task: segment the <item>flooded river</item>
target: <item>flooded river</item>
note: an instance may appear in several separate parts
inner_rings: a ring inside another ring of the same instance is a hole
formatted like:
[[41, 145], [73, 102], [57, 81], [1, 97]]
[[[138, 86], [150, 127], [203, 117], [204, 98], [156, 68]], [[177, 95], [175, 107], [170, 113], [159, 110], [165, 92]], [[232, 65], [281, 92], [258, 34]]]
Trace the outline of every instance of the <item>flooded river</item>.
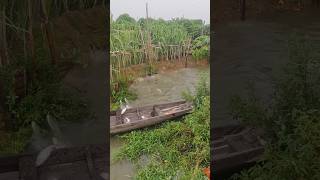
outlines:
[[[130, 89], [138, 95], [138, 98], [134, 101], [129, 104], [134, 107], [147, 105], [157, 103], [161, 103], [175, 101], [182, 99], [181, 95], [183, 91], [187, 91], [194, 92], [196, 84], [197, 84], [200, 78], [201, 74], [203, 74], [208, 77], [207, 79], [209, 82], [209, 68], [185, 68], [172, 71], [161, 74], [157, 74], [153, 76], [143, 78], [139, 78], [131, 85]], [[112, 180], [123, 180], [132, 179], [132, 176], [134, 176], [135, 170], [133, 166], [130, 162], [126, 161], [122, 161], [120, 162], [112, 162], [110, 169], [110, 176]], [[111, 159], [117, 151], [121, 147], [122, 143], [118, 137], [112, 137], [110, 141], [110, 149]]]

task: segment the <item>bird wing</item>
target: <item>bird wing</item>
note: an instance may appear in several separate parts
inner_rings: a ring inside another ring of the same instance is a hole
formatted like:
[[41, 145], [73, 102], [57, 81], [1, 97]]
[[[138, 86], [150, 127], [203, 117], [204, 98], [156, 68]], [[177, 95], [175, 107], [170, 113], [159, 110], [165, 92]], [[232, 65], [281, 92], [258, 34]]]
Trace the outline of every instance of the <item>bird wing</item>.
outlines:
[[49, 157], [51, 153], [55, 150], [55, 145], [52, 145], [48, 146], [39, 152], [39, 153], [36, 159], [36, 165], [37, 167], [44, 163]]
[[122, 108], [121, 114], [124, 114], [127, 109], [128, 108], [124, 108], [123, 110]]
[[62, 135], [60, 128], [59, 128], [57, 123], [48, 113], [47, 117], [47, 121], [54, 135], [55, 136], [57, 137], [61, 137]]

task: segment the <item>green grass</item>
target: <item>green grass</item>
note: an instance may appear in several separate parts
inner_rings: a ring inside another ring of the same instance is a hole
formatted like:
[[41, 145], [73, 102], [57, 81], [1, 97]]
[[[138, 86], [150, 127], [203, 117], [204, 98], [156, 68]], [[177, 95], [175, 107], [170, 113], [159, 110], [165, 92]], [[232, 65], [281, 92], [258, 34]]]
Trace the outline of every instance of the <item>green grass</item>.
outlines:
[[20, 153], [23, 151], [28, 141], [31, 136], [32, 132], [30, 128], [20, 128], [18, 131], [14, 132], [0, 132], [1, 135], [0, 140], [0, 155], [12, 155]]

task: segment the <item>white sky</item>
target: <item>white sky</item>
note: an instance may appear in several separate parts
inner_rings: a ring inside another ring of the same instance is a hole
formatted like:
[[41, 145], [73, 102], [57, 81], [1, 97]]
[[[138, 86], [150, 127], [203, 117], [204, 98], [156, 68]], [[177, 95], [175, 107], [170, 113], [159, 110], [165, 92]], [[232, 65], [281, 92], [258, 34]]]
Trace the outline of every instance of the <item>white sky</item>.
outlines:
[[180, 17], [184, 17], [190, 19], [200, 19], [204, 20], [206, 24], [210, 24], [210, 0], [110, 0], [110, 5], [111, 13], [115, 19], [120, 15], [125, 13], [129, 14], [132, 18], [138, 19], [142, 17], [146, 17], [146, 2], [148, 5], [149, 17], [156, 18], [162, 18], [166, 20], [169, 20], [173, 18]]

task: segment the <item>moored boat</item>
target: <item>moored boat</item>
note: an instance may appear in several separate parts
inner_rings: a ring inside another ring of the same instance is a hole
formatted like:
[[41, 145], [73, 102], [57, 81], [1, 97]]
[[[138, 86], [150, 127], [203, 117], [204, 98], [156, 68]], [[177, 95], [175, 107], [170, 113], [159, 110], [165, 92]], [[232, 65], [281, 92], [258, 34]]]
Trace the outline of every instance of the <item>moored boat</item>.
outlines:
[[104, 180], [108, 172], [107, 168], [109, 164], [109, 152], [107, 144], [100, 144], [98, 145], [90, 145], [78, 147], [71, 147], [59, 149], [54, 150], [45, 162], [39, 166], [36, 165], [36, 160], [39, 153], [29, 154], [23, 154], [12, 156], [4, 157], [0, 157], [0, 179], [21, 180], [32, 180], [65, 179], [94, 180]]
[[[213, 128], [213, 132], [216, 135], [211, 143], [213, 147], [211, 152], [212, 156], [213, 172], [215, 174], [220, 174], [231, 173], [232, 171], [236, 171], [236, 169], [242, 169], [242, 167], [247, 167], [257, 162], [261, 157], [264, 151], [265, 142], [263, 138], [263, 132], [255, 128], [240, 126], [230, 126], [222, 128]], [[214, 132], [215, 130], [218, 132]]]
[[184, 101], [178, 101], [176, 102], [166, 103], [140, 107], [126, 109], [124, 113], [123, 110], [113, 111], [110, 114], [110, 134], [112, 135], [127, 132], [134, 130], [151, 126], [169, 120], [179, 117], [191, 112], [192, 108], [192, 104], [188, 102]]

